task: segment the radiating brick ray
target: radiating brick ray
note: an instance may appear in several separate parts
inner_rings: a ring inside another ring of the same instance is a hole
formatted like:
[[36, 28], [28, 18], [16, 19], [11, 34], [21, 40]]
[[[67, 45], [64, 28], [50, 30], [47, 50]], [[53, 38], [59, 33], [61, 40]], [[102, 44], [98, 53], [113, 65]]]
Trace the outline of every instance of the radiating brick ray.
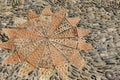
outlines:
[[66, 19], [63, 19], [63, 21], [61, 23], [56, 29], [51, 36], [62, 33], [63, 32], [66, 30], [67, 30], [74, 27], [72, 26], [71, 25]]
[[77, 28], [71, 28], [67, 30], [62, 32], [62, 33], [54, 35], [53, 37], [52, 35], [53, 40], [55, 38], [73, 38], [78, 37]]
[[[67, 72], [68, 68], [68, 62], [66, 58], [64, 57], [65, 55], [60, 52], [59, 49], [57, 49], [51, 42], [49, 45], [51, 57], [52, 57], [53, 63], [55, 67], [55, 68], [58, 72], [60, 76], [61, 76], [63, 80], [67, 80], [68, 79], [67, 76], [68, 70]], [[56, 55], [56, 53], [57, 53], [57, 54]]]
[[76, 25], [80, 19], [80, 17], [75, 17], [71, 18], [66, 18], [68, 21], [72, 26], [76, 26]]
[[50, 9], [52, 7], [50, 6], [46, 6], [41, 13], [41, 15], [47, 16], [51, 16], [53, 14]]
[[93, 49], [92, 45], [85, 42], [87, 41], [83, 40], [79, 40], [78, 43], [77, 49], [82, 50], [89, 50]]
[[77, 49], [78, 41], [72, 40], [73, 39], [68, 39], [62, 38], [64, 39], [50, 39], [50, 41], [54, 42], [58, 44], [59, 44], [70, 47], [76, 49]]
[[[16, 24], [16, 27], [19, 28], [24, 29], [29, 27], [27, 26], [30, 26], [27, 20], [26, 22], [25, 22], [22, 24]], [[19, 23], [18, 21], [17, 23]]]
[[[41, 54], [41, 59], [40, 57], [39, 65], [38, 66], [42, 68], [52, 68], [53, 64], [51, 55], [50, 54], [50, 49], [49, 51], [48, 47], [49, 49], [48, 44], [47, 42], [46, 45], [43, 51], [43, 54]], [[44, 45], [45, 45], [45, 44], [44, 43]]]
[[52, 21], [52, 17], [50, 16], [44, 16], [42, 15], [40, 16], [41, 26], [43, 30], [43, 32], [46, 36], [47, 34], [47, 32], [50, 27], [50, 25]]
[[29, 26], [25, 28], [26, 30], [31, 31], [35, 33], [40, 34], [42, 36], [44, 36], [43, 26], [46, 25], [42, 23], [40, 19], [41, 18], [36, 18], [38, 19], [33, 19], [27, 23], [29, 23]]
[[9, 40], [9, 41], [1, 43], [0, 44], [0, 48], [8, 49], [12, 50], [14, 47], [14, 41], [13, 40]]
[[61, 39], [51, 39], [49, 40], [58, 44], [62, 44], [61, 45], [69, 47], [74, 49], [83, 50], [87, 50], [85, 49], [89, 50], [93, 48], [91, 44], [86, 43], [86, 41], [81, 39], [80, 40], [76, 40], [63, 38]]
[[78, 36], [81, 37], [88, 35], [90, 32], [90, 30], [88, 29], [84, 29], [79, 27], [77, 28]]
[[65, 63], [66, 61], [67, 63], [66, 59], [62, 53], [50, 43], [49, 46], [50, 50], [50, 54], [52, 58], [53, 64], [56, 66], [58, 66]]
[[59, 33], [60, 34], [55, 34], [55, 35], [51, 37], [55, 38], [67, 38], [78, 37], [82, 37], [88, 34], [89, 32], [90, 34], [90, 30], [79, 28], [71, 27], [73, 28], [70, 28], [64, 31]]
[[26, 61], [30, 63], [35, 67], [38, 67], [38, 65], [41, 60], [42, 55], [45, 47], [45, 45], [46, 44], [42, 43], [40, 44], [27, 58], [26, 56]]
[[27, 12], [27, 16], [28, 20], [35, 19], [33, 18], [38, 18], [40, 16], [38, 15], [32, 10], [28, 10]]
[[52, 16], [52, 21], [50, 25], [49, 29], [47, 33], [49, 35], [51, 35], [53, 31], [58, 27], [56, 26], [59, 26], [65, 16], [65, 9], [60, 9], [59, 11], [54, 13]]
[[4, 61], [3, 62], [2, 64], [13, 64], [24, 61], [24, 57], [20, 54], [22, 53], [20, 53], [16, 51], [16, 52], [12, 54]]
[[19, 48], [19, 45], [17, 50], [21, 52], [21, 53], [24, 57], [25, 58], [31, 54], [33, 53], [31, 52], [35, 52], [33, 51], [37, 49], [36, 48], [40, 46], [38, 45], [42, 43], [42, 41], [41, 40], [37, 41], [39, 40], [33, 40], [33, 42], [29, 43], [30, 44], [23, 46], [25, 47]]
[[32, 38], [41, 37], [43, 36], [37, 34], [37, 33], [30, 32], [23, 29], [24, 30], [18, 29], [4, 29], [6, 28], [2, 29], [3, 33], [4, 31], [6, 35], [8, 35], [9, 38], [30, 38], [28, 37]]
[[59, 44], [52, 42], [53, 45], [59, 50], [60, 50], [60, 51], [64, 56], [65, 54], [65, 58], [66, 57], [69, 62], [70, 60], [70, 63], [74, 64], [78, 67], [79, 67], [83, 66], [84, 62], [83, 58], [81, 57], [78, 50], [68, 47], [70, 46], [65, 46], [61, 44]]
[[32, 44], [32, 41], [34, 40], [27, 38], [21, 38], [19, 39], [14, 39], [14, 44], [17, 49], [20, 49], [26, 47], [28, 45]]

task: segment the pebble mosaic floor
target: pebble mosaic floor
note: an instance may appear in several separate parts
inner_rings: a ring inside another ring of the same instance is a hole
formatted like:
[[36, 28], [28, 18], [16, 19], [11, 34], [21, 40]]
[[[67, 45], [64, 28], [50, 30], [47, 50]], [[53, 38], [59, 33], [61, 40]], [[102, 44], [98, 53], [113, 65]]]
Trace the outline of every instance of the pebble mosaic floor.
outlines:
[[[51, 10], [54, 12], [59, 7], [63, 7], [67, 10], [69, 18], [70, 17], [80, 16], [81, 19], [77, 25], [78, 27], [82, 27], [87, 29], [91, 29], [91, 33], [88, 36], [84, 37], [87, 41], [93, 45], [94, 49], [89, 51], [80, 51], [80, 53], [86, 62], [86, 66], [80, 69], [79, 68], [79, 73], [75, 74], [80, 76], [80, 79], [76, 79], [79, 80], [120, 80], [120, 0], [0, 0], [0, 30], [1, 32], [1, 28], [8, 27], [13, 27], [15, 24], [15, 19], [19, 17], [27, 18], [26, 17], [26, 10], [31, 9], [33, 9], [38, 15], [46, 5], [51, 5]], [[6, 65], [2, 66], [1, 63], [4, 59], [6, 57], [8, 57], [9, 53], [11, 52], [3, 49], [0, 49], [0, 80], [39, 80], [39, 75], [37, 69], [29, 73], [27, 77], [19, 78], [16, 76], [18, 71], [19, 71], [19, 66], [22, 64]], [[3, 42], [8, 40], [8, 38], [4, 33], [0, 32], [0, 41]], [[61, 80], [60, 77], [55, 74], [56, 75], [51, 76], [50, 80]], [[20, 9], [18, 8], [22, 8], [22, 10]]]

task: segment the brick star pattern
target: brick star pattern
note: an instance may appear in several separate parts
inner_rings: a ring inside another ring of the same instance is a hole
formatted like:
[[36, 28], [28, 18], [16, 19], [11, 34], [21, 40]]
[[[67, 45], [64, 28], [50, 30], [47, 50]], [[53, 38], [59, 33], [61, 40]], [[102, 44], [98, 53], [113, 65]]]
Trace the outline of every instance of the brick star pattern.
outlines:
[[20, 62], [22, 65], [18, 73], [18, 76], [21, 77], [26, 76], [28, 73], [36, 68], [38, 68], [40, 71], [40, 80], [49, 80], [50, 76], [51, 75], [53, 70], [56, 70], [58, 73], [62, 78], [62, 80], [68, 80], [68, 78], [67, 76], [69, 64], [73, 64], [77, 66], [77, 67], [81, 67], [86, 63], [80, 55], [79, 51], [82, 50], [88, 50], [92, 49], [92, 46], [90, 44], [86, 43], [87, 42], [81, 38], [86, 35], [90, 32], [90, 30], [79, 28], [81, 27], [76, 27], [76, 25], [80, 19], [81, 18], [77, 17], [70, 18], [66, 16], [66, 10], [63, 8], [61, 8], [57, 11], [53, 13], [50, 9], [51, 8], [50, 6], [46, 6], [42, 11], [41, 14], [37, 14], [32, 10], [28, 10], [27, 13], [27, 21], [21, 24], [18, 24], [16, 28], [3, 28], [2, 31], [3, 32], [9, 37], [9, 41], [0, 43], [0, 47], [5, 49], [12, 50], [14, 49], [14, 53], [10, 54], [10, 55], [8, 58], [4, 60], [2, 64], [14, 64]]

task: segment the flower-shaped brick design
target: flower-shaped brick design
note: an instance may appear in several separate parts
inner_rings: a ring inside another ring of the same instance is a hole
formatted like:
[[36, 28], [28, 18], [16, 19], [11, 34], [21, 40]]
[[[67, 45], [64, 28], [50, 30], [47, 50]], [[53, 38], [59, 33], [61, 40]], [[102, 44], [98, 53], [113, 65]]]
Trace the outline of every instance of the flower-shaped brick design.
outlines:
[[[21, 77], [27, 74], [31, 71], [35, 69], [35, 68], [39, 68], [42, 71], [47, 73], [45, 74], [50, 74], [52, 71], [52, 69], [55, 69], [60, 75], [63, 79], [63, 80], [67, 80], [66, 78], [68, 66], [70, 63], [75, 65], [79, 67], [82, 67], [85, 63], [85, 62], [78, 52], [81, 50], [88, 50], [92, 49], [92, 46], [90, 44], [86, 43], [86, 41], [80, 38], [86, 35], [91, 31], [89, 30], [83, 29], [79, 27], [76, 27], [77, 22], [81, 19], [78, 17], [70, 18], [65, 16], [66, 10], [62, 8], [55, 12], [56, 13], [51, 12], [50, 7], [51, 6], [46, 6], [42, 11], [40, 15], [36, 14], [34, 11], [30, 10], [28, 10], [27, 15], [28, 20], [25, 23], [17, 25], [17, 27], [15, 28], [3, 28], [2, 30], [9, 38], [10, 39], [6, 42], [1, 43], [0, 46], [1, 48], [10, 49], [10, 50], [15, 49], [14, 53], [11, 54], [7, 59], [3, 61], [3, 64], [14, 64], [18, 62], [22, 63], [22, 65], [18, 74], [19, 77]], [[42, 73], [41, 74], [41, 76], [44, 76]], [[41, 80], [43, 80], [42, 77]]]

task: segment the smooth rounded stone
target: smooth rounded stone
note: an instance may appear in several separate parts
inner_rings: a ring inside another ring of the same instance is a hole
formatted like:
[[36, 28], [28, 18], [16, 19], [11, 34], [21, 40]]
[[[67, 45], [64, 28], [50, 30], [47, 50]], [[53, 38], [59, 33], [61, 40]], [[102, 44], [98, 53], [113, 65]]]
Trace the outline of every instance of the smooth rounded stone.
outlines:
[[106, 52], [108, 51], [101, 51], [103, 52], [98, 54], [103, 58], [103, 59], [109, 56], [110, 55]]
[[116, 31], [116, 29], [114, 28], [108, 28], [107, 31], [110, 32]]
[[[113, 43], [113, 37], [114, 39], [113, 35], [111, 36], [107, 36], [106, 41], [110, 43]], [[113, 32], [112, 34], [114, 34]], [[110, 35], [111, 35], [111, 34], [110, 33]]]
[[101, 58], [99, 56], [98, 58], [94, 58], [93, 62], [99, 62], [97, 63], [102, 62]]
[[115, 76], [113, 72], [109, 71], [106, 71], [105, 73], [105, 77], [110, 80], [115, 80]]
[[73, 80], [79, 77], [77, 76], [79, 75], [76, 75], [72, 73], [70, 74], [68, 74], [68, 78], [71, 80]]
[[13, 20], [10, 20], [8, 24], [6, 24], [12, 26], [14, 22]]
[[3, 73], [1, 71], [0, 73], [0, 78], [2, 78], [3, 77]]
[[107, 50], [105, 47], [99, 46], [101, 47], [98, 47], [97, 51], [100, 53], [101, 53]]
[[88, 62], [93, 60], [92, 57], [84, 57], [85, 60], [88, 61]]
[[8, 67], [7, 72], [10, 76], [13, 75], [14, 71], [14, 70], [10, 65], [9, 68]]
[[3, 74], [2, 72], [1, 77], [2, 75], [2, 80], [5, 80], [3, 79], [8, 80], [6, 79], [8, 76], [8, 74], [6, 73]]
[[38, 73], [38, 69], [34, 69], [36, 70], [33, 70], [33, 75], [35, 76], [40, 75]]
[[105, 63], [101, 61], [102, 62], [94, 62], [93, 65], [95, 67], [100, 67], [104, 65], [105, 65]]
[[97, 68], [97, 71], [101, 70], [100, 71], [102, 70], [104, 73], [106, 70], [110, 70], [113, 69], [112, 65], [104, 65], [102, 66]]
[[92, 51], [90, 52], [89, 53], [90, 56], [95, 56], [96, 55], [96, 51]]
[[105, 56], [101, 58], [104, 60], [110, 60], [111, 58], [111, 60], [116, 58], [116, 55], [113, 55], [111, 56], [107, 54], [109, 56]]
[[88, 7], [87, 10], [88, 12], [93, 11], [94, 8], [92, 7]]
[[38, 80], [38, 77], [33, 77], [33, 80]]
[[107, 77], [101, 77], [101, 79], [99, 80], [109, 80], [105, 78]]
[[22, 8], [25, 10], [28, 10], [30, 5], [26, 5]]
[[116, 64], [116, 60], [105, 60], [106, 64], [108, 65], [112, 65]]
[[[118, 35], [114, 35], [115, 37], [114, 36], [114, 41], [115, 43], [119, 42], [120, 40], [120, 36]], [[116, 44], [116, 45], [117, 45], [118, 44]]]
[[100, 39], [102, 40], [100, 41], [105, 42], [106, 40], [106, 38], [104, 37]]
[[79, 80], [90, 80], [92, 78], [84, 76], [81, 75], [81, 78], [77, 79]]
[[80, 73], [80, 72], [75, 71], [77, 70], [72, 70], [71, 72], [70, 70], [68, 74], [69, 78], [73, 79], [74, 78], [75, 79], [79, 77]]
[[6, 26], [8, 24], [4, 23], [1, 23], [1, 25]]
[[89, 76], [90, 74], [91, 73], [87, 70], [83, 70], [79, 72], [81, 73], [80, 74], [84, 75], [85, 76]]
[[119, 47], [118, 51], [119, 49], [118, 56], [120, 56], [120, 48]]
[[92, 12], [91, 11], [88, 15], [89, 19], [94, 19], [95, 17], [94, 13]]
[[[107, 47], [108, 49], [112, 49], [116, 47], [116, 46], [114, 42], [112, 42], [108, 44]], [[113, 50], [113, 52], [114, 52], [114, 51]]]
[[13, 13], [9, 11], [10, 12], [5, 12], [4, 15], [9, 16], [13, 14]]
[[91, 56], [92, 59], [100, 58], [101, 57], [97, 54], [98, 55]]
[[[87, 70], [83, 71], [79, 73], [85, 76], [89, 76], [91, 73]], [[78, 75], [79, 75], [79, 74], [78, 73]]]
[[7, 71], [6, 67], [3, 67], [2, 73], [7, 73]]
[[[113, 48], [112, 49], [108, 48], [107, 47], [108, 51], [107, 51], [109, 55], [110, 56], [111, 56], [115, 58], [117, 55], [117, 50]], [[107, 44], [107, 46], [108, 46], [108, 45]]]
[[120, 67], [116, 65], [115, 66], [113, 69], [114, 73], [116, 76], [116, 77], [120, 77], [119, 74], [120, 76]]
[[120, 47], [120, 41], [119, 41], [117, 42], [116, 43], [116, 47]]

